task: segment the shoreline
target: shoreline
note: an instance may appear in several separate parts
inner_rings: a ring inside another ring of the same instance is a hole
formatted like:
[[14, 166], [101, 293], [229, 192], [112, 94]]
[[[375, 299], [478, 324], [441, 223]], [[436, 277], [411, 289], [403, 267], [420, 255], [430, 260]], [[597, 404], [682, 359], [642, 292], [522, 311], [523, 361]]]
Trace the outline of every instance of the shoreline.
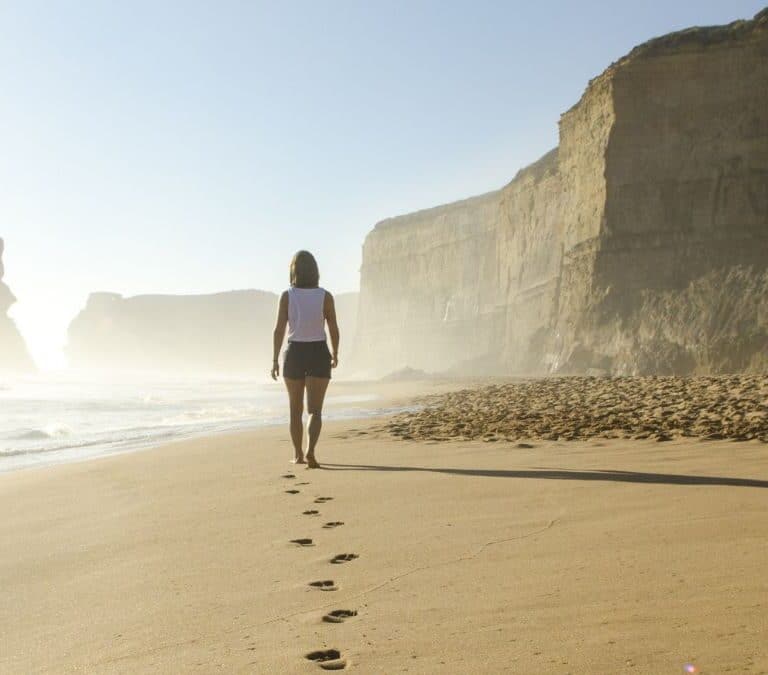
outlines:
[[[107, 444], [101, 445], [93, 444], [94, 453], [62, 458], [47, 459], [48, 455], [77, 451], [89, 446], [76, 446], [34, 453], [5, 454], [0, 457], [10, 459], [29, 454], [42, 459], [38, 462], [30, 463], [7, 467], [3, 466], [4, 462], [0, 458], [0, 475], [20, 471], [44, 468], [85, 462], [132, 453], [159, 450], [175, 444], [190, 441], [202, 441], [248, 433], [257, 433], [262, 429], [277, 429], [287, 427], [287, 421], [254, 424], [250, 427], [247, 423], [237, 428], [208, 431], [210, 430], [191, 431], [186, 434], [179, 434], [176, 438], [162, 439], [156, 438], [117, 448], [108, 448]], [[335, 422], [375, 420], [389, 417], [409, 410], [408, 406], [401, 407], [388, 407], [379, 411], [357, 416], [346, 416], [325, 418], [324, 423]]]
[[[103, 440], [73, 439], [72, 444], [48, 449], [23, 449], [0, 454], [0, 475], [16, 471], [92, 460], [104, 457], [149, 450], [172, 443], [251, 431], [288, 424], [286, 400], [282, 406], [286, 418], [267, 421], [252, 421], [242, 418], [225, 419], [195, 424], [153, 427], [105, 431], [112, 436]], [[415, 409], [412, 400], [414, 396], [456, 389], [459, 381], [392, 383], [369, 381], [342, 381], [334, 382], [327, 398], [325, 409], [327, 421], [379, 418]], [[285, 394], [281, 384], [269, 384], [277, 395]], [[133, 438], [128, 437], [137, 431], [144, 432]]]
[[[318, 673], [321, 669], [307, 655], [337, 649], [348, 670], [367, 673], [491, 672], [579, 673], [584, 672], [674, 672], [691, 662], [703, 673], [768, 669], [763, 577], [768, 474], [763, 443], [676, 439], [660, 444], [652, 440], [537, 441], [522, 449], [513, 443], [401, 441], [380, 433], [377, 420], [326, 422], [318, 453], [324, 470], [307, 470], [291, 465], [287, 430], [275, 428], [177, 442], [153, 450], [0, 475], [1, 534], [0, 573], [5, 581], [5, 601], [0, 608], [3, 629], [2, 672], [251, 672]], [[334, 609], [358, 612], [340, 623], [322, 621]], [[337, 590], [323, 592], [310, 583], [332, 580]], [[340, 554], [358, 556], [338, 565], [329, 562]], [[311, 537], [311, 547], [291, 542]]]

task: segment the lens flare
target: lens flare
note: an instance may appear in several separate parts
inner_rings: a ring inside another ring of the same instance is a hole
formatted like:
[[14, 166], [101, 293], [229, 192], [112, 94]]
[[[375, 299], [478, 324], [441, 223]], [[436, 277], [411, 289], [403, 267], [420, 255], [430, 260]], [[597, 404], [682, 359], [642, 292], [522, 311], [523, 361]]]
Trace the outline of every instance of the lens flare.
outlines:
[[694, 665], [690, 663], [686, 663], [683, 668], [686, 673], [689, 673], [694, 674], [699, 671], [698, 670], [695, 665]]

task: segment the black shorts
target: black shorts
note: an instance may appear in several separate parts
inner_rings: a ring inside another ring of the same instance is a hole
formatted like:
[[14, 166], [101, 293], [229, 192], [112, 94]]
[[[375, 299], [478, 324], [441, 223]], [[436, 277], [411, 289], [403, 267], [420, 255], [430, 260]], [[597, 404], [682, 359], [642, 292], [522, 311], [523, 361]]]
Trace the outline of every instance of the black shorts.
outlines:
[[284, 354], [283, 377], [290, 379], [302, 379], [306, 377], [331, 378], [331, 353], [325, 341], [317, 341], [315, 342], [289, 342]]

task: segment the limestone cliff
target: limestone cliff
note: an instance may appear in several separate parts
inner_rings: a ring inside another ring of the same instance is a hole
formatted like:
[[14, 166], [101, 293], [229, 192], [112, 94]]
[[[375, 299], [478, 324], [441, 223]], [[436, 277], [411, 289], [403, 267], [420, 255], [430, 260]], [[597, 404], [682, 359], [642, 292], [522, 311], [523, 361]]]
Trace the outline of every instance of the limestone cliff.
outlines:
[[[265, 375], [269, 370], [272, 356], [272, 335], [278, 300], [277, 294], [256, 290], [242, 290], [205, 295], [146, 295], [126, 298], [114, 293], [91, 293], [85, 308], [69, 325], [67, 353], [71, 366], [81, 370], [135, 372], [174, 375], [216, 375], [239, 376]], [[357, 294], [351, 293], [337, 296], [337, 314], [342, 331], [355, 322]]]
[[[768, 9], [753, 19], [719, 27], [695, 28], [654, 39], [632, 51], [590, 82], [580, 101], [560, 117], [560, 146], [517, 175], [504, 189], [478, 197], [383, 221], [367, 236], [363, 250], [357, 360], [386, 371], [407, 365], [434, 370], [453, 368], [513, 373], [584, 372], [593, 369], [614, 373], [717, 372], [765, 367], [768, 351], [764, 277], [768, 264]], [[696, 307], [695, 318], [683, 309]]]
[[356, 366], [374, 363], [384, 369], [404, 364], [418, 364], [424, 368], [435, 369], [443, 365], [442, 355], [463, 355], [465, 359], [485, 355], [491, 343], [494, 320], [494, 297], [486, 296], [494, 287], [495, 278], [494, 261], [495, 232], [493, 225], [499, 206], [500, 192], [495, 192], [457, 203], [383, 221], [367, 237], [364, 245], [355, 361]]
[[2, 280], [4, 276], [3, 254], [4, 250], [4, 241], [0, 237], [0, 374], [14, 374], [31, 372], [35, 370], [33, 363], [28, 353], [25, 343], [14, 322], [7, 314], [10, 307], [15, 303], [16, 299], [8, 287]]

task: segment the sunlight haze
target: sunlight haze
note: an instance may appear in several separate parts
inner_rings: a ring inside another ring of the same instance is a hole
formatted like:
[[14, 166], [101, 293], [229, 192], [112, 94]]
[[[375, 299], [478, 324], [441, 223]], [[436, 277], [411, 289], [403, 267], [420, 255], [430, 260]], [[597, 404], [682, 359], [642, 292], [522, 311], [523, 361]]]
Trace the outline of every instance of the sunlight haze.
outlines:
[[760, 2], [675, 2], [619, 3], [609, 12], [604, 3], [406, 2], [353, 3], [3, 2], [0, 6], [0, 123], [4, 140], [0, 166], [0, 235], [6, 240], [6, 281], [19, 300], [11, 311], [40, 368], [62, 367], [66, 329], [92, 291], [113, 291], [127, 296], [148, 293], [200, 293], [249, 288], [280, 291], [287, 285], [287, 264], [294, 250], [305, 247], [318, 255], [323, 285], [333, 292], [357, 290], [362, 240], [375, 223], [383, 218], [485, 192], [506, 184], [518, 170], [557, 145], [557, 118], [578, 100], [589, 80], [641, 41], [691, 25], [720, 24], [755, 14]]

